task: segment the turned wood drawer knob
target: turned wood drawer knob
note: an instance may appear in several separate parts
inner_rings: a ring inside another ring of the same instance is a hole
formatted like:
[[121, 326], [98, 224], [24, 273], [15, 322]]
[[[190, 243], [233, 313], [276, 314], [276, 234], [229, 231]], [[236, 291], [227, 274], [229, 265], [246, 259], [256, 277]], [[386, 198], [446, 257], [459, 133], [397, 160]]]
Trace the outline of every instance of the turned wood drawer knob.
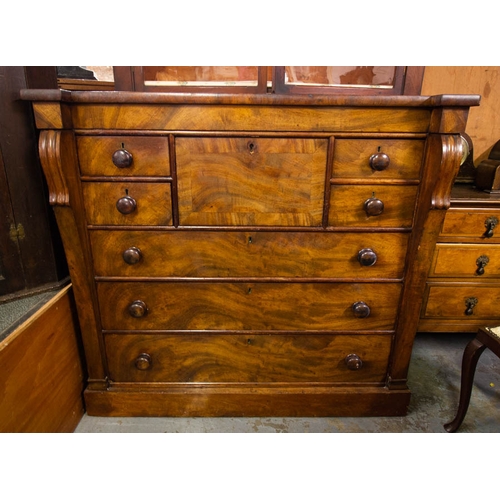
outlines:
[[116, 203], [116, 207], [119, 212], [125, 215], [130, 214], [136, 210], [137, 205], [136, 200], [128, 195], [126, 195], [118, 200]]
[[147, 370], [151, 367], [152, 361], [151, 356], [146, 353], [142, 353], [136, 358], [135, 363], [135, 367], [139, 370]]
[[370, 166], [373, 170], [380, 171], [386, 170], [389, 165], [390, 161], [390, 157], [386, 154], [381, 152], [377, 152], [379, 153], [374, 154], [369, 158], [369, 162]]
[[142, 317], [146, 315], [148, 311], [148, 309], [145, 303], [141, 300], [136, 300], [130, 304], [128, 309], [129, 313], [132, 317], [138, 318]]
[[477, 305], [478, 301], [479, 300], [475, 297], [470, 297], [465, 300], [466, 306], [465, 315], [469, 316], [473, 314], [473, 310], [476, 305]]
[[348, 369], [353, 370], [353, 371], [358, 370], [362, 367], [363, 363], [361, 359], [358, 355], [354, 354], [350, 354], [346, 356], [345, 360], [344, 360], [346, 364]]
[[376, 263], [377, 259], [377, 255], [376, 254], [372, 249], [368, 248], [364, 248], [358, 252], [357, 258], [359, 263], [363, 266], [372, 266]]
[[489, 238], [493, 237], [494, 233], [493, 231], [496, 226], [497, 226], [499, 221], [496, 217], [490, 217], [486, 219], [485, 223], [486, 231], [483, 235], [487, 238]]
[[130, 247], [124, 251], [122, 255], [123, 259], [127, 264], [132, 265], [136, 264], [137, 263], [141, 260], [142, 256], [142, 254], [139, 248], [135, 247]]
[[112, 161], [115, 166], [119, 168], [127, 168], [131, 166], [133, 162], [133, 157], [131, 153], [124, 149], [119, 149], [113, 153], [112, 157]]
[[485, 266], [489, 263], [489, 259], [487, 256], [483, 255], [477, 259], [476, 263], [477, 267], [476, 274], [479, 275], [483, 275], [485, 271]]
[[365, 318], [369, 316], [371, 311], [369, 306], [364, 302], [362, 301], [357, 301], [359, 302], [355, 302], [352, 306], [352, 309], [353, 313], [356, 318]]
[[367, 215], [370, 216], [377, 216], [382, 214], [384, 210], [384, 204], [380, 199], [374, 197], [367, 199], [364, 203], [364, 209]]

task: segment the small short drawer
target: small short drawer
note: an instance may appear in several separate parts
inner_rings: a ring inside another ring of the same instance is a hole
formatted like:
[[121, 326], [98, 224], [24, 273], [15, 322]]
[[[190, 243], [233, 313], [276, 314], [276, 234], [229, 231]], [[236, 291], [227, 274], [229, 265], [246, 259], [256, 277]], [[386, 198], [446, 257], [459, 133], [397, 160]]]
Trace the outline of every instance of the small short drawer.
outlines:
[[470, 209], [471, 210], [450, 208], [447, 212], [445, 218], [441, 232], [441, 236], [446, 237], [463, 237], [480, 239], [484, 241], [492, 240], [493, 241], [500, 241], [500, 210]]
[[338, 227], [346, 226], [373, 227], [408, 228], [412, 226], [418, 186], [357, 185], [332, 185], [331, 191], [329, 213], [329, 226]]
[[84, 182], [82, 186], [88, 224], [93, 225], [172, 225], [172, 217], [171, 186], [167, 183], [145, 183], [131, 182], [127, 183], [117, 182]]
[[287, 330], [291, 331], [366, 330], [393, 330], [395, 321], [401, 288], [400, 283], [301, 283], [261, 282], [221, 282], [193, 281], [189, 282], [101, 282], [97, 284], [102, 324], [104, 330]]
[[347, 335], [281, 334], [215, 335], [135, 334], [131, 335], [105, 334], [105, 344], [108, 357], [109, 376], [112, 382], [142, 382], [199, 383], [207, 382], [244, 383], [315, 382], [327, 383], [356, 382], [381, 383], [385, 381], [391, 346], [391, 335]]
[[491, 245], [485, 244], [479, 245], [437, 243], [432, 265], [429, 276], [431, 277], [482, 278], [496, 278], [500, 277], [500, 245]]
[[500, 288], [495, 286], [490, 286], [478, 284], [460, 285], [450, 283], [448, 284], [429, 284], [426, 295], [426, 303], [423, 309], [422, 318], [461, 319], [461, 320], [496, 319], [500, 319], [500, 310], [498, 306], [500, 302]]
[[409, 233], [364, 233], [298, 232], [197, 231], [185, 230], [161, 231], [118, 231], [95, 230], [90, 233], [96, 276], [154, 277], [279, 277], [365, 279], [402, 278]]
[[348, 178], [401, 179], [419, 179], [425, 142], [421, 140], [409, 140], [382, 138], [380, 139], [335, 139], [333, 171], [332, 172], [333, 177]]
[[86, 176], [114, 176], [118, 177], [135, 176], [170, 176], [169, 142], [167, 137], [121, 136], [104, 137], [86, 136], [79, 136], [77, 140], [77, 144], [81, 175]]

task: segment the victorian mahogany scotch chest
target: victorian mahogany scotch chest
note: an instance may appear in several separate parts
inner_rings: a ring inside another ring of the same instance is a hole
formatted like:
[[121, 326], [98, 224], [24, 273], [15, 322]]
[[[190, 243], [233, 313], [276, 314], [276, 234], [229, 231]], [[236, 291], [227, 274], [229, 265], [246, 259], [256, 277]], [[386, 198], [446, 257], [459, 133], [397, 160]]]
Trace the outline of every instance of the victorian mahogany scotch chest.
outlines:
[[39, 152], [71, 271], [88, 370], [86, 404], [89, 415], [142, 416], [358, 416], [406, 414], [410, 397], [407, 374], [431, 259], [462, 155], [462, 138], [470, 106], [478, 105], [479, 96], [425, 96], [193, 95], [129, 92], [27, 91], [22, 96], [32, 101], [40, 137]]

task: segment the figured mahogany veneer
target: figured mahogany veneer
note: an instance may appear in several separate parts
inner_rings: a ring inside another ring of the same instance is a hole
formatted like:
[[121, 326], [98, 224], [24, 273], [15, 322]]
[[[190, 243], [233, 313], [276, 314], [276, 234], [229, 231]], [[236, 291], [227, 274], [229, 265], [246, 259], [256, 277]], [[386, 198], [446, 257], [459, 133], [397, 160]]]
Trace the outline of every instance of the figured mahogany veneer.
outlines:
[[405, 415], [411, 394], [406, 379], [429, 268], [440, 228], [449, 207], [450, 190], [462, 156], [461, 134], [464, 130], [469, 107], [479, 104], [478, 96], [390, 97], [244, 95], [179, 95], [162, 93], [25, 91], [22, 98], [32, 100], [40, 136], [41, 159], [71, 269], [89, 375], [85, 398], [89, 415], [138, 416], [338, 416]]

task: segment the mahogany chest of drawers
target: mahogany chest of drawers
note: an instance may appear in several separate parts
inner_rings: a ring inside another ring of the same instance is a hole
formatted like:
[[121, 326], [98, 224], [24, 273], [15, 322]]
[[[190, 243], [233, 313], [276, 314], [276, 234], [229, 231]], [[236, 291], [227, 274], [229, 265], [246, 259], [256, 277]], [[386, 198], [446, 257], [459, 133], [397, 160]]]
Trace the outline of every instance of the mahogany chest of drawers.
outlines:
[[179, 95], [109, 92], [24, 91], [23, 98], [32, 100], [40, 138], [40, 155], [71, 270], [89, 375], [85, 398], [89, 415], [154, 416], [246, 416], [405, 415], [410, 397], [407, 375], [430, 260], [449, 201], [449, 193], [462, 156], [462, 138], [469, 107], [479, 103], [478, 96], [395, 97], [354, 97], [251, 95]]
[[418, 331], [453, 332], [476, 332], [480, 326], [497, 326], [500, 320], [500, 310], [498, 306], [500, 297], [500, 196], [479, 191], [472, 186], [456, 185], [452, 191], [450, 208], [445, 217], [431, 262]]

